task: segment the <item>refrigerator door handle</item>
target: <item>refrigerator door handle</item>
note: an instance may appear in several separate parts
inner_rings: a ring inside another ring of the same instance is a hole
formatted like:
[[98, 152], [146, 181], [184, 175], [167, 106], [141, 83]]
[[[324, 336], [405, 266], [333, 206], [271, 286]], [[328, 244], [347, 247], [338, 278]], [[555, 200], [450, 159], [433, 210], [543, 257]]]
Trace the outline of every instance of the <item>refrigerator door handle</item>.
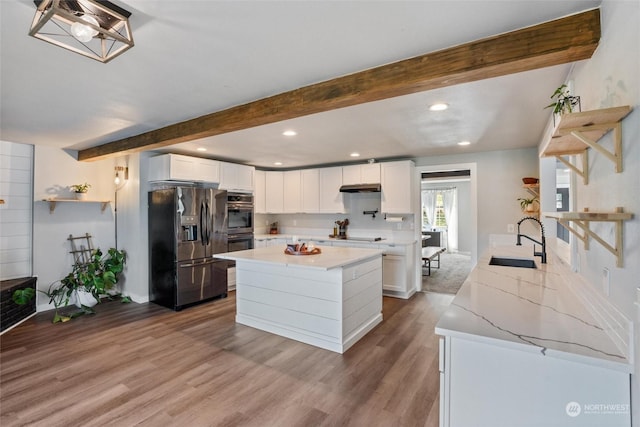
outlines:
[[200, 209], [199, 223], [200, 229], [200, 240], [203, 246], [205, 245], [205, 241], [204, 232], [205, 232], [204, 227], [203, 216], [204, 218], [204, 202], [201, 202]]
[[210, 243], [211, 232], [210, 228], [211, 224], [211, 215], [209, 206], [209, 202], [210, 201], [206, 200], [205, 210], [206, 230], [206, 245], [208, 246]]
[[179, 267], [182, 268], [186, 268], [202, 266], [211, 264], [219, 262], [224, 262], [223, 260], [217, 259], [208, 259], [203, 261], [184, 264], [180, 264]]

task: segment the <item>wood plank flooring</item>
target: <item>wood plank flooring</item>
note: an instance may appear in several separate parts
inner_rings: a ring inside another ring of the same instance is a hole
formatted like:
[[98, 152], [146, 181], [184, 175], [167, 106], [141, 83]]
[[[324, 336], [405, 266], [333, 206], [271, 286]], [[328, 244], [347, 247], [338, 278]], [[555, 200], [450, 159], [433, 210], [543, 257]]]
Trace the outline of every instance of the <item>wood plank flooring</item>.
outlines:
[[50, 324], [52, 313], [41, 313], [0, 337], [0, 422], [2, 426], [273, 426], [437, 426], [439, 381], [438, 362], [438, 340], [434, 333], [435, 324], [454, 296], [431, 293], [417, 293], [410, 301], [384, 297], [382, 323], [343, 355], [310, 346], [235, 323], [235, 295], [233, 291], [228, 298], [175, 312], [153, 304], [102, 303], [96, 307], [98, 314], [79, 318], [64, 324]]

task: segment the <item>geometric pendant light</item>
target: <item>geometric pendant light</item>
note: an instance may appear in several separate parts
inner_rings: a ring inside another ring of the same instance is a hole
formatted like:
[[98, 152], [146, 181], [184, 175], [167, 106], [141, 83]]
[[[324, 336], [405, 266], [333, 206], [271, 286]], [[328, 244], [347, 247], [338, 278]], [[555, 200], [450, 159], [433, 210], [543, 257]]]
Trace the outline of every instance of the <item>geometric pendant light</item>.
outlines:
[[29, 35], [101, 62], [106, 63], [134, 46], [131, 30], [128, 19], [131, 13], [108, 1], [102, 0], [34, 0], [37, 8], [30, 30]]

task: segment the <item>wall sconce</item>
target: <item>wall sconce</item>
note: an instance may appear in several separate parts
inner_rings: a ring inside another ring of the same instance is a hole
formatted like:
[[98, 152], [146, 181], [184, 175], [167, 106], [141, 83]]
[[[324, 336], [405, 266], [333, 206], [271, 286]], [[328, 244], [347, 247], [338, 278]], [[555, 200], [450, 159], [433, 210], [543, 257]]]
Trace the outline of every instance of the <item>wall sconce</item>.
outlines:
[[[117, 166], [113, 169], [115, 169], [115, 174], [114, 183], [116, 187], [116, 191], [122, 188], [127, 182], [129, 177], [128, 176], [128, 167], [124, 166]], [[120, 176], [120, 173], [122, 173], [122, 176]]]
[[37, 8], [29, 33], [32, 36], [98, 61], [106, 63], [132, 47], [134, 44], [128, 19], [131, 13], [108, 1], [100, 0], [34, 0]]

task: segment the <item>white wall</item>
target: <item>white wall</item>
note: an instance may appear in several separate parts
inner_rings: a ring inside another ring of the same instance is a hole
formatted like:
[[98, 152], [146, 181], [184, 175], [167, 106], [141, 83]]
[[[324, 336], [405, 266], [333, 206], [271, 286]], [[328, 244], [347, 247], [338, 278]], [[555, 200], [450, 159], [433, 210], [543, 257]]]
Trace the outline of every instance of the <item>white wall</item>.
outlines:
[[148, 288], [148, 241], [147, 196], [148, 189], [147, 172], [149, 153], [139, 153], [116, 159], [117, 165], [129, 167], [129, 181], [118, 191], [118, 210], [117, 214], [118, 228], [118, 247], [127, 251], [127, 272], [123, 285], [123, 290], [136, 302], [141, 303], [149, 301]]
[[[589, 206], [591, 211], [612, 211], [617, 207], [623, 207], [625, 211], [634, 213], [634, 219], [624, 222], [624, 268], [617, 268], [614, 256], [593, 240], [588, 251], [584, 250], [581, 243], [577, 243], [577, 266], [584, 277], [602, 294], [601, 280], [603, 268], [609, 268], [611, 287], [609, 299], [621, 312], [634, 321], [636, 355], [640, 354], [640, 327], [636, 305], [636, 288], [640, 287], [640, 173], [640, 37], [640, 5], [639, 1], [603, 0], [601, 8], [602, 35], [599, 45], [592, 58], [577, 65], [567, 80], [573, 80], [573, 94], [581, 96], [582, 111], [630, 104], [634, 109], [622, 123], [623, 173], [615, 174], [613, 164], [601, 155], [590, 150], [589, 157], [590, 176], [588, 185], [584, 185], [581, 179], [576, 180], [577, 211]], [[640, 357], [635, 356], [636, 373], [632, 377], [632, 405], [634, 425], [640, 425]], [[591, 228], [609, 242], [613, 242], [613, 225], [604, 223], [592, 224]], [[601, 140], [600, 144], [611, 150], [613, 145], [611, 132]]]
[[5, 202], [0, 205], [0, 280], [32, 276], [32, 234], [33, 168], [33, 145], [0, 141], [0, 198]]
[[[114, 219], [112, 202], [102, 213], [100, 203], [58, 203], [53, 214], [49, 210], [49, 204], [41, 200], [53, 197], [62, 198], [74, 198], [68, 186], [86, 182], [92, 185], [87, 197], [92, 200], [113, 200], [114, 163], [112, 159], [94, 162], [78, 162], [75, 158], [76, 152], [67, 152], [57, 148], [42, 146], [35, 146], [34, 161], [34, 181], [33, 244], [34, 251], [33, 272], [38, 278], [38, 289], [45, 290], [54, 282], [64, 277], [70, 270], [74, 260], [70, 252], [69, 235], [79, 236], [88, 233], [92, 235], [94, 247], [106, 250], [114, 245]], [[38, 311], [50, 309], [46, 296], [37, 293]]]
[[[424, 157], [416, 159], [416, 167], [424, 166], [477, 163], [477, 194], [478, 212], [477, 216], [478, 244], [478, 255], [482, 254], [489, 246], [489, 238], [491, 234], [506, 234], [508, 224], [515, 224], [523, 215], [517, 198], [526, 196], [526, 192], [522, 187], [522, 178], [531, 176], [538, 177], [538, 157], [536, 148], [527, 149], [507, 150], [455, 155]], [[536, 233], [533, 229], [522, 228], [525, 233]], [[515, 243], [515, 234], [513, 238]]]

